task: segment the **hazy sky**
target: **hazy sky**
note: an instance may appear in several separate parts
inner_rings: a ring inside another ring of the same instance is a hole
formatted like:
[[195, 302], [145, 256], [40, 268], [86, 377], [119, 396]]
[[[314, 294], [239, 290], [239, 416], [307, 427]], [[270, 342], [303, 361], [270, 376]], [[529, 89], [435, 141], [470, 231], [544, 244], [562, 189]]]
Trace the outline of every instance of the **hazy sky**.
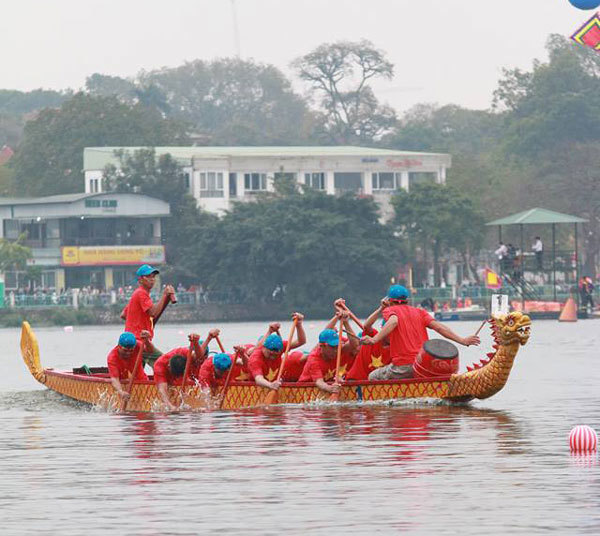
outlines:
[[[487, 108], [503, 67], [530, 68], [533, 58], [546, 59], [544, 43], [551, 32], [568, 36], [594, 12], [576, 10], [564, 0], [236, 0], [242, 58], [275, 64], [290, 75], [289, 63], [293, 58], [308, 52], [323, 42], [368, 39], [385, 51], [395, 66], [395, 80], [374, 85], [377, 95], [400, 111], [420, 102], [454, 103], [473, 108]], [[57, 89], [83, 87], [86, 76], [95, 72], [129, 77], [140, 70], [177, 65], [196, 58], [209, 59], [235, 55], [235, 46], [231, 0], [18, 0], [3, 3], [0, 24], [0, 88], [27, 90], [40, 87]], [[295, 79], [294, 86], [302, 92], [305, 88]]]

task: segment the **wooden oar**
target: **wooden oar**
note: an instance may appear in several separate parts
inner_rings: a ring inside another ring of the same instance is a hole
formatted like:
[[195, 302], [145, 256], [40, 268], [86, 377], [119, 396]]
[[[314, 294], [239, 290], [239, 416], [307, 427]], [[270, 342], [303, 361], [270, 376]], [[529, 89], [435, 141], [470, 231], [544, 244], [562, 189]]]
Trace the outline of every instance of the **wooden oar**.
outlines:
[[[219, 409], [223, 409], [222, 408], [229, 385], [232, 372], [235, 365], [235, 354], [230, 367], [223, 387], [221, 391], [221, 399], [219, 405]], [[215, 338], [220, 349], [222, 353], [226, 353], [224, 348], [221, 342], [219, 336], [215, 337]]]
[[[290, 331], [290, 332], [285, 351], [283, 355], [276, 380], [278, 382], [281, 378], [283, 373], [285, 362], [289, 353], [292, 342], [293, 337], [297, 326], [297, 320], [295, 317]], [[278, 403], [278, 391], [271, 389], [267, 394], [264, 404], [269, 405]]]
[[166, 309], [169, 304], [170, 303], [175, 304], [177, 303], [177, 299], [175, 294], [171, 294], [173, 295], [170, 295], [169, 300], [165, 301], [165, 303], [163, 307], [159, 313], [153, 318], [153, 325], [154, 327]]
[[477, 336], [488, 321], [487, 317], [482, 323], [475, 333], [474, 335]]
[[[336, 371], [334, 384], [339, 385], [339, 373], [341, 362], [342, 345], [343, 323], [343, 319], [340, 319], [338, 334], [337, 361], [336, 359]], [[339, 400], [339, 393], [332, 393], [329, 400], [335, 402]]]
[[351, 310], [347, 307], [345, 303], [341, 305], [340, 304], [340, 308], [347, 312], [350, 317], [357, 325], [361, 330], [364, 330], [364, 326], [362, 323]]
[[[143, 349], [144, 345], [142, 341], [140, 341], [140, 347], [138, 351], [134, 365], [133, 371], [128, 385], [126, 391], [129, 395], [131, 395], [133, 384], [135, 380], [138, 368], [141, 366], [143, 355]], [[121, 411], [126, 411], [128, 403], [130, 397], [123, 401]]]
[[189, 376], [189, 371], [191, 367], [192, 357], [194, 346], [194, 344], [193, 339], [190, 343], [188, 354], [186, 361], [186, 364], [182, 380], [182, 394], [183, 392], [183, 387], [185, 387], [187, 380]]

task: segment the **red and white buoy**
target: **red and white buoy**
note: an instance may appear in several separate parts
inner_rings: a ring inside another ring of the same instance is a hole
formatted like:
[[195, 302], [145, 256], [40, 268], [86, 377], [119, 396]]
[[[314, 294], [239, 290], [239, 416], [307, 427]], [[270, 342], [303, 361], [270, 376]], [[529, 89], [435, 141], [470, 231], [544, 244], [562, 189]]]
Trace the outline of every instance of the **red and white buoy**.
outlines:
[[598, 442], [597, 432], [589, 426], [585, 425], [578, 425], [572, 429], [569, 435], [569, 443], [571, 451], [578, 452], [587, 452], [596, 451]]

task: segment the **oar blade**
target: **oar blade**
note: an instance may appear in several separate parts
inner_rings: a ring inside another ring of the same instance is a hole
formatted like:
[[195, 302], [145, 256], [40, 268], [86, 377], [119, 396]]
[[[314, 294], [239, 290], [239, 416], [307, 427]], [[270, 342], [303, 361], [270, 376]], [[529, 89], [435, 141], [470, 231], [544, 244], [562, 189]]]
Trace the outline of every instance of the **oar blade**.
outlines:
[[265, 398], [264, 405], [268, 405], [277, 404], [279, 399], [278, 396], [278, 391], [274, 390], [270, 390], [267, 394]]

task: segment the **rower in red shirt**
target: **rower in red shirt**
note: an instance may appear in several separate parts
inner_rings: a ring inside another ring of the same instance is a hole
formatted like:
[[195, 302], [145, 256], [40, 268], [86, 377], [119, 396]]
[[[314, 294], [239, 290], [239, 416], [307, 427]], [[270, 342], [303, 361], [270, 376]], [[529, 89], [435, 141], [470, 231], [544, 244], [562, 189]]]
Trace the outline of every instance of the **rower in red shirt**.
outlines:
[[183, 380], [187, 360], [191, 359], [188, 384], [192, 383], [198, 379], [201, 366], [208, 354], [208, 345], [211, 339], [217, 337], [220, 332], [218, 329], [212, 329], [209, 333], [205, 341], [200, 341], [200, 335], [193, 333], [189, 335], [190, 347], [182, 347], [176, 348], [164, 354], [157, 359], [154, 365], [154, 382], [156, 385], [160, 396], [165, 405], [171, 410], [177, 410], [176, 406], [170, 401], [168, 389], [169, 385], [181, 385]]
[[[370, 373], [377, 368], [387, 365], [391, 362], [389, 340], [389, 336], [377, 343], [372, 345], [367, 345], [361, 344], [358, 354], [351, 368], [346, 375], [346, 380], [353, 380], [358, 381], [363, 380], [367, 380]], [[386, 304], [385, 300], [381, 300], [381, 305], [364, 321], [364, 331], [358, 334], [360, 339], [364, 334], [373, 337], [379, 332], [372, 327], [381, 314]], [[386, 320], [382, 320], [383, 326]]]
[[[330, 393], [339, 392], [340, 385], [326, 383], [330, 380], [335, 379], [337, 359], [337, 350], [338, 344], [343, 344], [342, 349], [340, 367], [340, 377], [344, 375], [346, 370], [351, 367], [358, 348], [358, 339], [354, 333], [348, 321], [348, 316], [347, 312], [338, 311], [319, 335], [319, 343], [309, 354], [302, 373], [298, 382], [315, 382], [316, 386], [323, 391]], [[332, 328], [341, 317], [345, 328], [349, 336], [348, 342], [339, 341], [338, 333]]]
[[389, 335], [390, 341], [390, 347], [391, 363], [372, 372], [369, 376], [369, 380], [380, 380], [412, 378], [414, 374], [413, 365], [415, 359], [424, 344], [428, 339], [427, 328], [434, 330], [441, 335], [462, 345], [467, 346], [480, 344], [480, 338], [475, 335], [464, 338], [456, 334], [445, 325], [433, 319], [425, 310], [408, 305], [408, 291], [403, 285], [392, 285], [389, 290], [383, 315], [386, 323], [382, 330], [375, 337], [363, 336], [361, 342], [366, 345], [376, 344]]
[[[248, 361], [248, 370], [257, 385], [277, 391], [281, 385], [282, 381], [296, 381], [299, 377], [306, 358], [302, 352], [289, 353], [285, 362], [281, 380], [276, 380], [281, 364], [282, 356], [289, 341], [283, 339], [276, 333], [280, 328], [280, 323], [271, 323], [265, 336], [261, 338], [250, 355]], [[296, 348], [306, 343], [306, 336], [303, 325], [304, 316], [297, 312], [292, 315], [292, 320], [296, 320], [297, 337], [290, 343], [290, 349]]]
[[[159, 271], [150, 265], [144, 264], [135, 272], [138, 279], [138, 287], [133, 293], [127, 305], [122, 311], [121, 316], [125, 321], [125, 331], [131, 332], [139, 339], [142, 330], [148, 331], [151, 335], [146, 343], [151, 343], [154, 335], [154, 318], [160, 314], [166, 307], [170, 303], [175, 299], [175, 293], [174, 288], [170, 285], [166, 285], [160, 300], [154, 305], [150, 296], [150, 292], [154, 285]], [[150, 344], [145, 344], [144, 351], [144, 360], [151, 365], [162, 354]]]
[[[107, 357], [108, 370], [112, 385], [119, 396], [123, 400], [127, 400], [130, 395], [124, 390], [121, 382], [130, 379], [134, 372], [135, 363], [138, 353], [142, 348], [143, 342], [137, 340], [133, 333], [125, 332], [120, 335], [117, 345], [111, 350]], [[142, 362], [135, 372], [135, 381], [142, 381], [148, 379], [143, 369]], [[143, 341], [149, 337], [149, 333], [143, 330], [140, 334]]]
[[227, 372], [232, 364], [232, 359], [230, 355], [225, 353], [219, 353], [207, 358], [200, 367], [199, 381], [202, 386], [209, 388], [212, 390], [225, 380]]

